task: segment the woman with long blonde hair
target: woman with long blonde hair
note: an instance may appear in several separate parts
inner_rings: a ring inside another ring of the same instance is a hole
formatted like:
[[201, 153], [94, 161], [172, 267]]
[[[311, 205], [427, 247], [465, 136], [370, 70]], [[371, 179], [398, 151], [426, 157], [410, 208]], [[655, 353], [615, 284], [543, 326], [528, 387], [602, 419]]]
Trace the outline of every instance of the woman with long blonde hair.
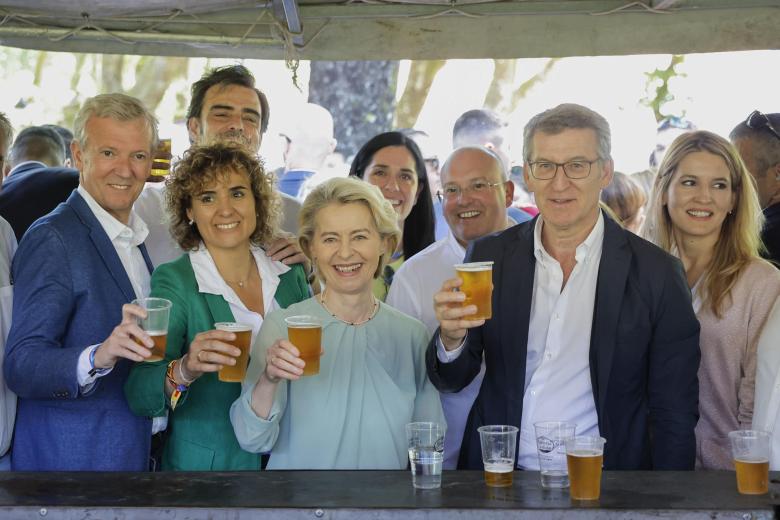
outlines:
[[701, 325], [701, 363], [699, 371], [700, 397], [700, 418], [696, 428], [697, 448], [697, 467], [712, 469], [734, 469], [727, 436], [729, 431], [751, 427], [755, 387], [756, 349], [760, 335], [772, 307], [780, 294], [780, 272], [759, 256], [763, 247], [759, 236], [763, 219], [753, 181], [734, 147], [725, 139], [708, 131], [697, 131], [680, 135], [668, 149], [659, 167], [642, 236], [682, 259], [692, 294], [694, 308]]

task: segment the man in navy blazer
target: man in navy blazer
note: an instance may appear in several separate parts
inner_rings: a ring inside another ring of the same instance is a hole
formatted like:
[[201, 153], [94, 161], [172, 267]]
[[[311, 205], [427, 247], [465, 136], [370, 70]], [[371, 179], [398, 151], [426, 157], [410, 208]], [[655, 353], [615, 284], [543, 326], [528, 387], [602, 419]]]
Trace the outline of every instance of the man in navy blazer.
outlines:
[[11, 167], [0, 192], [0, 216], [4, 217], [11, 225], [18, 242], [34, 221], [53, 210], [59, 204], [65, 201], [73, 190], [78, 186], [79, 174], [76, 169], [63, 167], [66, 157], [66, 146], [58, 132], [51, 127], [35, 126], [26, 128], [18, 135], [11, 148], [8, 159]]
[[138, 100], [122, 94], [107, 94], [88, 99], [76, 117], [73, 156], [80, 173], [80, 187], [53, 212], [37, 221], [25, 234], [13, 262], [14, 298], [14, 318], [7, 344], [4, 370], [8, 385], [18, 396], [18, 413], [12, 449], [12, 469], [28, 471], [70, 470], [135, 471], [147, 468], [151, 433], [151, 419], [134, 416], [124, 399], [123, 386], [132, 362], [149, 357], [152, 341], [135, 322], [145, 311], [127, 302], [148, 294], [152, 266], [142, 242], [147, 232], [144, 224], [131, 209], [150, 172], [153, 152], [157, 141], [156, 120]]
[[525, 179], [535, 198], [541, 214], [534, 220], [471, 243], [466, 255], [467, 261], [493, 261], [492, 319], [475, 321], [466, 318], [477, 310], [473, 304], [462, 308], [464, 293], [452, 290], [462, 285], [458, 278], [446, 281], [434, 301], [440, 328], [428, 348], [426, 360], [430, 379], [440, 391], [459, 391], [478, 373], [484, 352], [487, 373], [469, 417], [458, 466], [473, 469], [482, 468], [478, 426], [493, 424], [516, 425], [519, 429], [516, 468], [539, 469], [533, 423], [553, 420], [577, 423], [577, 434], [605, 437], [604, 462], [605, 469], [693, 469], [695, 457], [694, 429], [698, 418], [699, 325], [691, 305], [691, 298], [680, 262], [653, 245], [624, 230], [599, 209], [599, 193], [611, 180], [613, 171], [609, 126], [602, 116], [580, 105], [564, 104], [533, 117], [524, 131]]

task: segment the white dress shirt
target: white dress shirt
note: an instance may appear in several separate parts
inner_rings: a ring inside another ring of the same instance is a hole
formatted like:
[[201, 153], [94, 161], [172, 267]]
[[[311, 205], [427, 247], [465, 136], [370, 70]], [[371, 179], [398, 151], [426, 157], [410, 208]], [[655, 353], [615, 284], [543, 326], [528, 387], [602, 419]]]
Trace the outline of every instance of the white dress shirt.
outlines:
[[[434, 312], [433, 303], [434, 294], [440, 290], [445, 280], [456, 277], [454, 265], [462, 262], [466, 251], [457, 241], [450, 230], [445, 237], [424, 249], [405, 262], [395, 274], [386, 301], [391, 306], [423, 322], [432, 336], [439, 325]], [[440, 399], [447, 424], [445, 439], [443, 468], [448, 469], [456, 469], [463, 436], [468, 416], [480, 389], [486, 368], [483, 363], [480, 371], [470, 384], [457, 393], [440, 393]]]
[[0, 471], [10, 469], [9, 460], [1, 458], [9, 450], [13, 431], [15, 419], [17, 397], [6, 385], [2, 367], [6, 339], [11, 326], [13, 291], [13, 287], [10, 282], [10, 271], [12, 259], [17, 247], [15, 235], [9, 223], [0, 216]]
[[775, 471], [780, 470], [780, 298], [775, 303], [762, 330], [757, 349], [757, 360], [755, 394], [752, 429], [767, 431], [771, 433], [770, 470]]
[[[248, 309], [235, 292], [224, 280], [220, 274], [212, 257], [202, 242], [198, 249], [188, 253], [198, 286], [198, 292], [222, 296], [227, 302], [236, 322], [252, 326], [252, 345], [263, 321], [263, 316]], [[280, 262], [271, 260], [261, 248], [252, 246], [251, 251], [257, 266], [262, 282], [263, 301], [265, 314], [280, 308], [274, 297], [279, 284], [281, 275], [291, 268]]]
[[[141, 252], [138, 246], [142, 244], [148, 235], [148, 230], [143, 220], [132, 210], [127, 225], [122, 223], [106, 211], [80, 184], [77, 191], [83, 198], [111, 241], [129, 279], [137, 298], [149, 296], [150, 288], [150, 281], [151, 275]], [[93, 375], [88, 375], [91, 368], [89, 358], [91, 351], [97, 349], [98, 345], [93, 345], [86, 348], [79, 357], [77, 372], [78, 382], [82, 388], [82, 392], [86, 392], [96, 379], [107, 374], [110, 370], [100, 370]], [[121, 304], [126, 302], [115, 302]]]
[[[534, 254], [536, 259], [527, 348], [525, 386], [518, 452], [518, 468], [538, 470], [539, 466], [533, 423], [544, 421], [566, 421], [576, 423], [576, 435], [599, 435], [598, 421], [590, 376], [589, 360], [590, 342], [596, 289], [604, 235], [604, 217], [600, 212], [596, 224], [584, 242], [577, 247], [575, 252], [576, 264], [562, 291], [563, 273], [559, 263], [544, 248], [541, 237], [543, 218], [537, 219], [534, 231]], [[457, 359], [464, 346], [447, 353], [439, 339], [437, 353], [440, 361], [445, 363]]]

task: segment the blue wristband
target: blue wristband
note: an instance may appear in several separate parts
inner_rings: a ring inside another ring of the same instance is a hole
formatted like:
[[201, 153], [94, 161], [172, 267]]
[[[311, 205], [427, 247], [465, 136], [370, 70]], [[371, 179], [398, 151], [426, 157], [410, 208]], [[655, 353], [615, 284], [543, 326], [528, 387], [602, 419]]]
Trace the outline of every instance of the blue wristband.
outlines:
[[89, 361], [91, 369], [89, 370], [88, 375], [91, 377], [93, 377], [97, 374], [98, 370], [95, 366], [95, 359], [94, 361], [96, 351], [98, 347], [94, 347], [91, 351], [89, 355]]

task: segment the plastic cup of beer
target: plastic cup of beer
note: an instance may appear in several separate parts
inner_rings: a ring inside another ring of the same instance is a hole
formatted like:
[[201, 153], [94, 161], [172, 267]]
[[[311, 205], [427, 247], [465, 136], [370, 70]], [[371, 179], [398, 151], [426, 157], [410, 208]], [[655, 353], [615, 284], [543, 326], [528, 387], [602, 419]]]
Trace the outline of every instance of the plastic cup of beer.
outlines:
[[729, 435], [736, 472], [737, 486], [739, 493], [753, 495], [767, 494], [768, 490], [769, 472], [769, 459], [771, 443], [771, 434], [765, 431], [751, 430], [730, 431]]
[[603, 461], [603, 447], [606, 442], [604, 438], [596, 436], [574, 436], [565, 440], [568, 471], [570, 483], [570, 497], [575, 500], [598, 500], [600, 496], [600, 489]]
[[492, 315], [492, 271], [493, 261], [485, 262], [474, 262], [455, 265], [456, 275], [464, 281], [459, 289], [466, 297], [462, 306], [477, 305], [477, 310], [475, 314], [463, 317], [471, 320], [490, 319]]
[[171, 148], [172, 142], [170, 138], [163, 138], [159, 140], [157, 149], [155, 151], [151, 173], [152, 176], [157, 178], [162, 179], [169, 173], [171, 162]]
[[252, 326], [244, 324], [232, 322], [220, 322], [213, 325], [216, 330], [232, 332], [236, 335], [235, 340], [226, 342], [240, 349], [241, 353], [236, 359], [236, 364], [231, 366], [226, 365], [221, 367], [218, 372], [218, 380], [224, 382], [241, 382], [244, 380], [248, 363], [252, 330]]
[[[167, 345], [167, 336], [170, 311], [173, 302], [166, 299], [150, 297], [133, 300], [131, 303], [139, 306], [145, 309], [148, 317], [137, 320], [139, 326], [150, 336], [154, 343], [150, 356], [144, 361], [151, 362], [155, 362], [164, 359]], [[136, 338], [137, 343], [142, 344], [142, 342]]]
[[441, 479], [443, 462], [444, 442], [445, 431], [443, 426], [434, 422], [415, 422], [406, 424], [406, 433], [408, 444], [408, 451], [413, 487], [419, 489], [436, 489], [441, 487]]
[[542, 487], [547, 488], [565, 488], [569, 487], [565, 441], [575, 436], [576, 424], [568, 422], [554, 421], [545, 421], [534, 424]]
[[485, 480], [486, 485], [492, 487], [512, 487], [518, 427], [506, 425], [487, 425], [478, 428], [480, 438]]
[[298, 315], [285, 318], [288, 330], [288, 340], [299, 350], [301, 359], [306, 363], [303, 370], [303, 376], [309, 376], [318, 374], [320, 366], [322, 323], [317, 317], [305, 315]]

